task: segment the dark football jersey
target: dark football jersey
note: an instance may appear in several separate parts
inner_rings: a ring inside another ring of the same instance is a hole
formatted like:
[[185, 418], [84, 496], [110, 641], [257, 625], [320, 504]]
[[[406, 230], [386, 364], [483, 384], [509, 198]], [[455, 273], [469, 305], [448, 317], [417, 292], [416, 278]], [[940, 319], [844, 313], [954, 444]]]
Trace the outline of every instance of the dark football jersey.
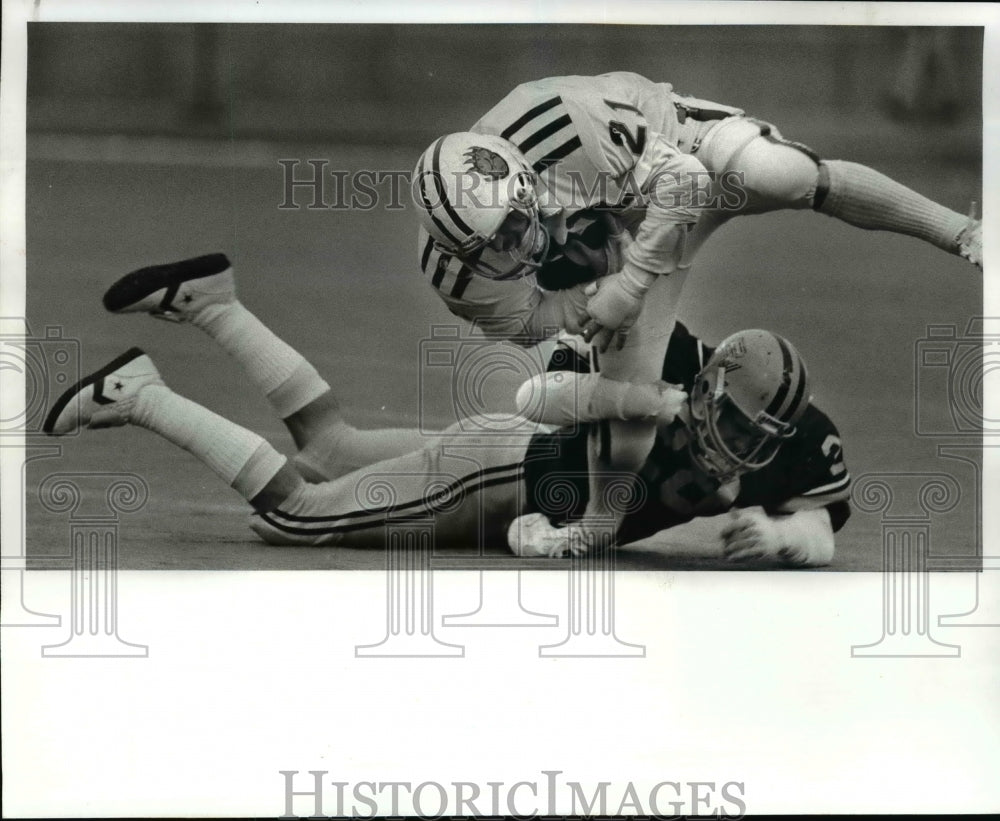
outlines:
[[[851, 513], [847, 502], [851, 478], [844, 462], [840, 437], [830, 418], [810, 403], [791, 438], [783, 443], [770, 464], [724, 483], [700, 470], [690, 455], [688, 427], [680, 419], [658, 432], [652, 450], [639, 474], [639, 504], [624, 518], [617, 540], [622, 544], [641, 539], [699, 516], [712, 516], [736, 507], [762, 506], [771, 515], [827, 507], [835, 531], [840, 529]], [[602, 434], [585, 425], [578, 430], [535, 435], [526, 455], [525, 472], [532, 509], [546, 514], [555, 524], [571, 521], [583, 514], [588, 496], [587, 436]], [[664, 362], [663, 380], [689, 389], [713, 351], [677, 322]], [[589, 366], [581, 356], [568, 356], [563, 348], [556, 369], [585, 372]]]

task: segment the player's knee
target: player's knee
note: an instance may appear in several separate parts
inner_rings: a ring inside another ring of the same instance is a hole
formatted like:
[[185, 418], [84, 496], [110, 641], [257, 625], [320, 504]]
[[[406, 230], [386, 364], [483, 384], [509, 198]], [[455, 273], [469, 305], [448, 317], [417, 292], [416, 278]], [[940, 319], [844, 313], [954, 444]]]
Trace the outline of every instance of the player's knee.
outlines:
[[759, 138], [746, 147], [733, 170], [742, 175], [741, 182], [751, 197], [786, 208], [810, 208], [817, 185], [819, 171], [819, 161], [814, 155], [801, 148], [763, 138]]
[[308, 451], [301, 451], [293, 457], [291, 461], [294, 468], [305, 481], [311, 484], [316, 484], [328, 481], [334, 477], [330, 476], [318, 462], [314, 459], [312, 454]]
[[344, 538], [343, 533], [320, 522], [307, 522], [292, 517], [298, 515], [292, 511], [303, 511], [303, 505], [315, 505], [314, 501], [320, 491], [318, 485], [303, 485], [287, 503], [289, 510], [285, 510], [286, 504], [277, 510], [259, 513], [251, 516], [249, 526], [266, 544], [274, 546], [333, 546], [341, 544]]
[[542, 400], [545, 392], [546, 374], [539, 374], [523, 382], [517, 391], [515, 397], [515, 405], [518, 414], [532, 421], [541, 421], [540, 417], [544, 404]]

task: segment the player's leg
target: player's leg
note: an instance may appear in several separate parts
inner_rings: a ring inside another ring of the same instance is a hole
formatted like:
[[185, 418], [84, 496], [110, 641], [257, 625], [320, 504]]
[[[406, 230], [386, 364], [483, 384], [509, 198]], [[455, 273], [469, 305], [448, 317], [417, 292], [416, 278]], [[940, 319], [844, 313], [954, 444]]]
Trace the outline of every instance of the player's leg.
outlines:
[[104, 306], [113, 313], [142, 312], [179, 322], [190, 322], [219, 344], [242, 368], [252, 383], [261, 391], [288, 428], [300, 452], [295, 463], [309, 481], [322, 481], [351, 471], [363, 465], [420, 448], [422, 439], [418, 431], [405, 429], [359, 430], [347, 422], [327, 382], [300, 353], [282, 340], [240, 302], [236, 295], [233, 269], [225, 254], [213, 254], [169, 264], [147, 267], [126, 275], [109, 288], [104, 297]]
[[133, 424], [152, 431], [191, 453], [215, 472], [257, 509], [266, 510], [279, 504], [305, 483], [284, 457], [258, 435], [171, 391], [164, 383], [151, 359], [137, 348], [133, 348], [70, 388], [54, 403], [43, 425], [44, 431], [51, 435], [65, 435], [81, 427], [98, 428]]
[[[602, 532], [615, 531], [634, 501], [630, 488], [635, 489], [635, 478], [649, 454], [656, 436], [657, 418], [667, 403], [658, 388], [667, 347], [676, 320], [676, 307], [688, 269], [682, 268], [655, 281], [646, 296], [639, 318], [630, 330], [627, 343], [621, 351], [607, 351], [592, 362], [592, 370], [599, 372], [601, 382], [588, 376], [581, 379], [545, 380], [544, 385], [555, 388], [550, 402], [542, 395], [543, 411], [572, 417], [574, 402], [584, 402], [581, 415], [585, 418], [614, 409], [618, 418], [610, 418], [610, 413], [590, 427], [588, 438], [588, 501], [582, 518], [569, 528], [554, 528], [542, 514], [529, 514], [518, 519], [508, 533], [509, 547], [520, 556], [561, 555]], [[601, 412], [591, 406], [586, 391], [602, 390]], [[582, 389], [582, 393], [565, 398], [559, 395], [561, 387], [570, 387], [568, 394]], [[617, 383], [623, 389], [615, 392], [613, 383]], [[520, 401], [527, 405], [527, 397], [522, 394]]]
[[[707, 133], [695, 154], [709, 171], [722, 176], [713, 193], [722, 195], [713, 212], [708, 212], [703, 230], [696, 229], [688, 247], [697, 248], [712, 230], [731, 216], [785, 209], [812, 209], [867, 230], [883, 230], [914, 236], [981, 266], [981, 222], [933, 201], [873, 169], [855, 162], [822, 159], [806, 146], [783, 139], [773, 126], [744, 118], [731, 118], [722, 121]], [[720, 189], [728, 182], [729, 190]]]
[[416, 515], [434, 519], [436, 544], [475, 543], [480, 539], [502, 542], [507, 526], [524, 505], [523, 462], [528, 439], [524, 436], [505, 441], [468, 442], [448, 448], [441, 439], [416, 452], [389, 459], [326, 483], [308, 484], [273, 447], [256, 434], [169, 390], [152, 362], [141, 350], [133, 348], [66, 391], [53, 405], [42, 427], [50, 435], [65, 435], [81, 427], [95, 428], [134, 425], [144, 427], [194, 455], [244, 497], [259, 513], [252, 527], [271, 544], [327, 545], [331, 544], [382, 545], [382, 529], [389, 519]]
[[517, 436], [506, 439], [462, 435], [427, 441], [422, 449], [373, 464], [328, 482], [304, 484], [272, 510], [258, 512], [250, 526], [270, 544], [298, 544], [383, 547], [386, 525], [416, 520], [432, 526], [434, 547], [476, 548], [493, 545], [504, 546], [507, 529], [514, 518], [525, 511], [527, 496], [524, 484], [524, 460], [529, 437]]
[[[676, 309], [687, 273], [687, 268], [682, 268], [669, 275], [658, 278], [647, 293], [640, 316], [630, 331], [625, 346], [619, 351], [609, 350], [599, 355], [594, 368], [605, 380], [636, 385], [650, 385], [660, 380], [665, 354], [676, 319]], [[642, 466], [652, 447], [657, 428], [656, 419], [652, 418], [633, 420], [608, 419], [593, 426], [589, 440], [590, 497], [584, 519], [613, 517], [619, 524], [623, 514], [615, 505], [615, 488], [620, 487], [623, 474], [636, 474]]]

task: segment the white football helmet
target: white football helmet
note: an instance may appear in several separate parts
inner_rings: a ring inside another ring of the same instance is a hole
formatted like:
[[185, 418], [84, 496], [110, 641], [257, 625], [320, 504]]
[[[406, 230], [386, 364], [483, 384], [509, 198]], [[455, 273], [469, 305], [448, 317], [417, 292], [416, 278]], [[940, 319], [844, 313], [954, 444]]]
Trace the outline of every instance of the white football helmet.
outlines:
[[517, 279], [532, 273], [542, 265], [548, 246], [548, 235], [541, 221], [537, 189], [537, 176], [520, 150], [499, 136], [460, 132], [443, 136], [434, 141], [421, 156], [414, 171], [412, 194], [422, 223], [441, 251], [458, 257], [480, 275], [492, 279]]
[[783, 441], [794, 435], [796, 425], [810, 402], [806, 368], [798, 352], [783, 338], [766, 330], [745, 330], [727, 337], [719, 346], [697, 377], [690, 397], [692, 438], [690, 444], [691, 454], [697, 465], [710, 475], [726, 481], [737, 475], [762, 468], [774, 459]]

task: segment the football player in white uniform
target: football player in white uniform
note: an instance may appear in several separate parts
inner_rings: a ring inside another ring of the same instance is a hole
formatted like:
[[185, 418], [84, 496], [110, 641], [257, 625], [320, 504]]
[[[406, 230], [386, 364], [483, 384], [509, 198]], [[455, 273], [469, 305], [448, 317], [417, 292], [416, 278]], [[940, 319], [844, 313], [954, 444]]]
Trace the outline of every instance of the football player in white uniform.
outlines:
[[[866, 166], [839, 160], [823, 160], [808, 147], [784, 139], [773, 125], [746, 116], [742, 110], [675, 94], [669, 84], [653, 82], [634, 73], [617, 72], [594, 77], [554, 77], [520, 85], [482, 117], [469, 131], [438, 137], [419, 159], [414, 174], [414, 199], [422, 224], [418, 242], [420, 264], [431, 285], [454, 314], [474, 322], [484, 333], [531, 345], [561, 328], [592, 340], [601, 353], [600, 373], [613, 380], [648, 384], [662, 360], [673, 324], [674, 306], [696, 250], [715, 229], [732, 217], [784, 209], [813, 209], [863, 228], [887, 230], [916, 236], [982, 266], [981, 223], [936, 203]], [[596, 482], [607, 471], [636, 471], [652, 443], [651, 425], [615, 423], [604, 456], [594, 447], [590, 473]], [[593, 488], [592, 501], [604, 497]], [[609, 513], [595, 508], [594, 517]]]
[[[104, 296], [104, 305], [115, 313], [144, 312], [194, 325], [223, 347], [237, 361], [288, 427], [299, 450], [291, 463], [258, 435], [169, 390], [149, 356], [133, 348], [66, 391], [52, 406], [43, 425], [47, 433], [60, 436], [82, 427], [142, 426], [192, 453], [238, 491], [256, 510], [251, 527], [270, 544], [367, 547], [382, 544], [384, 525], [414, 517], [434, 517], [437, 545], [508, 543], [520, 556], [563, 555], [573, 547], [569, 535], [588, 500], [585, 434], [551, 425], [526, 426], [505, 437], [462, 434], [461, 444], [412, 430], [357, 430], [343, 420], [328, 386], [304, 358], [276, 336], [236, 298], [233, 272], [225, 255], [215, 254], [133, 272], [115, 283]], [[640, 491], [623, 514], [622, 541], [632, 541], [696, 517], [733, 511], [718, 529], [723, 555], [735, 561], [761, 559], [793, 566], [824, 565], [833, 558], [835, 533], [850, 514], [846, 502], [850, 483], [835, 427], [810, 403], [805, 368], [788, 342], [764, 330], [735, 333], [714, 352], [678, 325], [660, 376], [682, 387], [665, 390], [674, 400], [668, 413], [662, 400], [625, 399], [616, 406], [621, 417], [645, 419], [656, 413], [659, 437], [641, 472]], [[564, 536], [543, 545], [522, 536], [542, 519]], [[586, 372], [588, 361], [566, 347], [560, 360], [563, 372]]]
[[[554, 77], [519, 85], [467, 131], [438, 138], [422, 155], [415, 168], [414, 199], [422, 224], [417, 247], [422, 270], [451, 311], [490, 333], [525, 343], [545, 337], [553, 326], [572, 327], [587, 315], [603, 328], [615, 328], [633, 316], [654, 277], [688, 266], [695, 251], [717, 227], [732, 217], [786, 209], [812, 209], [860, 227], [909, 234], [982, 266], [981, 222], [946, 208], [867, 167], [847, 161], [822, 159], [807, 146], [784, 139], [773, 125], [747, 116], [741, 109], [678, 95], [668, 83], [656, 83], [634, 73], [616, 72], [594, 77]], [[605, 275], [613, 275], [581, 312], [580, 295], [561, 292]], [[624, 253], [616, 241], [626, 229], [636, 240]]]

